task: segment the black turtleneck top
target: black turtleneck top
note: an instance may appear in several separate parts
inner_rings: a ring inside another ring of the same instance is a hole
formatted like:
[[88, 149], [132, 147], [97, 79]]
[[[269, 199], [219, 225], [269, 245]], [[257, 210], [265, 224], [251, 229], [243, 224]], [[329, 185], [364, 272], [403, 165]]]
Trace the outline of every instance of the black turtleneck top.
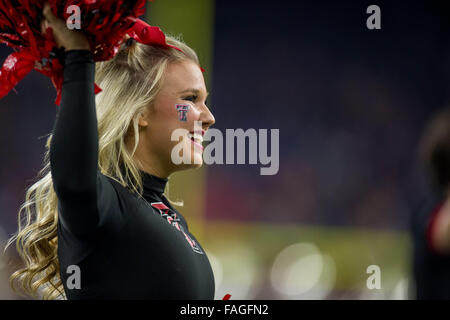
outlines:
[[213, 274], [207, 255], [195, 238], [189, 231], [187, 222], [179, 212], [174, 209], [163, 194], [168, 180], [142, 171], [144, 191], [141, 198], [110, 177], [103, 175], [98, 168], [98, 135], [94, 88], [95, 65], [92, 53], [86, 50], [71, 50], [64, 54], [64, 79], [61, 102], [55, 123], [50, 149], [50, 161], [53, 186], [58, 198], [58, 256], [60, 267], [60, 275], [67, 299], [214, 299], [215, 286]]

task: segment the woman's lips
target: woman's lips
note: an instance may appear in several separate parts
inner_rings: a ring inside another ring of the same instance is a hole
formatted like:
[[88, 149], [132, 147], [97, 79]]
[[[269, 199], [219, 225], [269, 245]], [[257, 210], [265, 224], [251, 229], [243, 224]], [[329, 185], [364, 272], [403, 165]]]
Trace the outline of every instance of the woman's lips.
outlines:
[[194, 146], [199, 148], [199, 149], [203, 151], [204, 147], [202, 146], [203, 145], [194, 140], [194, 138], [191, 138], [191, 142], [195, 145]]
[[195, 130], [190, 132], [190, 134], [195, 135], [193, 134], [197, 134], [203, 136], [204, 136], [205, 132], [206, 131], [202, 129], [200, 130]]
[[205, 149], [204, 148], [202, 144], [203, 140], [203, 134], [204, 132], [195, 131], [190, 133], [189, 132], [188, 136], [194, 145], [195, 146], [201, 150]]

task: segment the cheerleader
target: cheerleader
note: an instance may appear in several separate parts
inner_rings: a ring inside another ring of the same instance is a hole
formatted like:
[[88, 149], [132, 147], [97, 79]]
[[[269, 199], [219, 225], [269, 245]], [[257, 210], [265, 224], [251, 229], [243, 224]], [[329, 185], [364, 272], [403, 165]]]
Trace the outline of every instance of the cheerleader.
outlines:
[[[196, 53], [184, 43], [171, 37], [166, 38], [168, 46], [148, 45], [130, 39], [123, 44], [115, 57], [108, 61], [94, 63], [92, 48], [81, 30], [69, 30], [63, 20], [55, 16], [46, 3], [43, 13], [42, 33], [51, 28], [57, 45], [65, 50], [63, 55], [64, 75], [61, 102], [53, 130], [47, 141], [44, 167], [40, 173], [40, 179], [26, 192], [26, 200], [19, 213], [19, 230], [15, 238], [18, 251], [26, 266], [13, 274], [11, 278], [12, 286], [18, 291], [38, 298], [58, 299], [214, 299], [215, 286], [213, 273], [206, 253], [189, 229], [187, 221], [164, 195], [169, 176], [179, 170], [198, 168], [202, 163], [202, 137], [215, 120], [206, 104], [207, 92], [202, 72]], [[185, 150], [190, 150], [191, 161], [176, 165], [171, 159], [173, 146], [183, 143]], [[181, 141], [172, 141], [171, 136], [175, 129], [184, 129], [186, 133]], [[104, 90], [96, 96], [94, 92], [94, 82]], [[202, 122], [200, 129], [194, 129], [196, 121]]]

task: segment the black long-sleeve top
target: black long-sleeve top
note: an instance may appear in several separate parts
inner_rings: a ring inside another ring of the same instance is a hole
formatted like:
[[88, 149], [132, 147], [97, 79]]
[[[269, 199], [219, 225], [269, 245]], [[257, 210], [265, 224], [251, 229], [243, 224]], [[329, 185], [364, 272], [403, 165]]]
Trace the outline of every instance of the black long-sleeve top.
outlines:
[[[113, 179], [102, 174], [98, 167], [98, 133], [94, 91], [95, 67], [92, 52], [85, 50], [71, 50], [64, 54], [64, 79], [61, 101], [54, 128], [50, 149], [50, 161], [53, 186], [58, 198], [58, 256], [60, 267], [60, 275], [67, 299], [214, 299], [215, 286], [213, 273], [206, 253], [191, 233], [183, 216], [174, 209], [163, 194], [167, 180], [142, 171], [144, 191], [143, 200]], [[75, 279], [78, 273], [81, 281], [79, 290]], [[78, 266], [79, 274], [76, 268], [68, 268], [72, 265]]]

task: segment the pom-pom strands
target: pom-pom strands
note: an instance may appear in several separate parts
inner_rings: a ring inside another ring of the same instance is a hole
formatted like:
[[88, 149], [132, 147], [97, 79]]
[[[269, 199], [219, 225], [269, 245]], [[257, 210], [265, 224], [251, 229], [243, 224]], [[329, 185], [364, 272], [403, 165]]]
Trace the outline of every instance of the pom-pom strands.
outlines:
[[[51, 31], [47, 30], [46, 34], [41, 34], [41, 22], [44, 18], [42, 14], [44, 0], [0, 0], [0, 42], [12, 47], [15, 52], [9, 55], [5, 61], [0, 71], [0, 98], [5, 96], [33, 69], [51, 78], [53, 84], [57, 91], [56, 105], [60, 104], [62, 86], [63, 82], [63, 57], [65, 48], [58, 48]], [[81, 21], [81, 30], [86, 35], [93, 53], [95, 62], [110, 60], [117, 54], [126, 34], [140, 42], [151, 45], [158, 45], [180, 49], [167, 45], [164, 34], [159, 28], [151, 26], [137, 18], [145, 13], [145, 0], [47, 0], [54, 14], [65, 21], [74, 13], [67, 9], [74, 4], [80, 9]], [[95, 94], [102, 90], [95, 85]]]

